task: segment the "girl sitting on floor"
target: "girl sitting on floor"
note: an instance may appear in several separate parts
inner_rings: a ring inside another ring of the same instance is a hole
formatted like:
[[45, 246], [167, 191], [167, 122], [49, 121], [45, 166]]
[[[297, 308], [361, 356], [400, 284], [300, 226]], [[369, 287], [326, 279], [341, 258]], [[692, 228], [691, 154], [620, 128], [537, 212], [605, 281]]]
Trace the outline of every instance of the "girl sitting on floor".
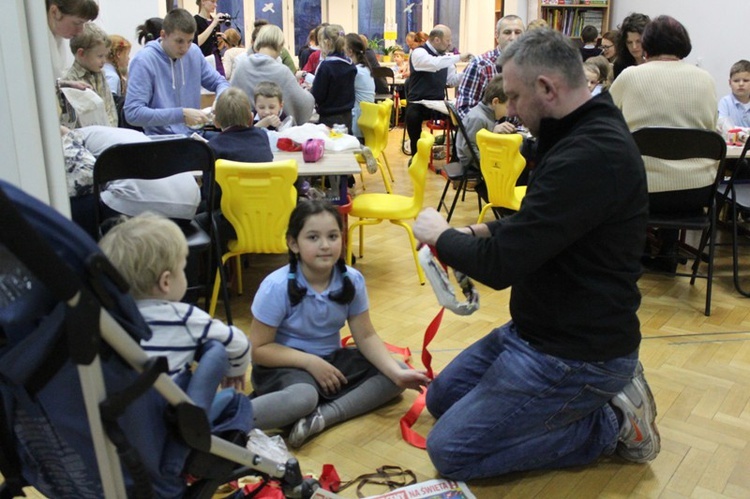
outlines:
[[[290, 263], [272, 273], [263, 280], [252, 304], [253, 321], [249, 330], [253, 358], [252, 381], [256, 396], [252, 401], [256, 427], [265, 430], [293, 425], [287, 440], [289, 447], [298, 448], [310, 437], [335, 424], [371, 411], [398, 396], [406, 388], [418, 390], [430, 381], [424, 373], [406, 368], [394, 360], [377, 334], [370, 320], [368, 296], [362, 274], [354, 268], [346, 266], [342, 257], [342, 220], [336, 208], [325, 200], [301, 201], [291, 214], [287, 235]], [[341, 348], [340, 330], [347, 321], [357, 348]]]

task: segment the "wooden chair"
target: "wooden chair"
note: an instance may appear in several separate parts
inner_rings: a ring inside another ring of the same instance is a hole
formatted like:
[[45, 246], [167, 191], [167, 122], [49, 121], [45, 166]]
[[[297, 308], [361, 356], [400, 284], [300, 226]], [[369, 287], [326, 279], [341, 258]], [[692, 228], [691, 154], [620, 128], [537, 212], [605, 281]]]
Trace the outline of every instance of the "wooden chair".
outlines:
[[350, 224], [348, 231], [348, 240], [346, 261], [350, 266], [352, 261], [352, 234], [355, 228], [359, 227], [359, 256], [362, 257], [364, 249], [363, 242], [363, 231], [364, 225], [373, 225], [378, 224], [385, 220], [402, 227], [406, 230], [410, 241], [410, 247], [414, 257], [420, 284], [425, 284], [425, 275], [419, 263], [416, 249], [417, 243], [410, 226], [406, 221], [415, 219], [423, 207], [425, 185], [429, 159], [429, 153], [434, 142], [434, 137], [427, 132], [423, 132], [418, 144], [418, 150], [412, 161], [408, 171], [413, 187], [413, 196], [407, 196], [395, 194], [373, 193], [360, 194], [354, 198], [349, 216], [360, 218], [355, 222]]

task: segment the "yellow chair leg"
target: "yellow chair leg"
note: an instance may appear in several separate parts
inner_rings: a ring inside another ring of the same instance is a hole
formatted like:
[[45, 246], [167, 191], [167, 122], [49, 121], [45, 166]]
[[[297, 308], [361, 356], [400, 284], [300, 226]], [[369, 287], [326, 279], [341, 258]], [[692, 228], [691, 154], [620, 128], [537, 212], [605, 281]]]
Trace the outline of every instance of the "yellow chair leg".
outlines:
[[417, 242], [414, 236], [410, 225], [405, 222], [401, 220], [392, 220], [391, 223], [398, 225], [404, 228], [407, 232], [410, 241], [410, 245], [413, 255], [417, 270], [418, 278], [421, 285], [425, 285], [425, 275], [419, 261], [417, 250]]
[[379, 171], [380, 171], [385, 187], [386, 191], [388, 194], [392, 194], [392, 189], [389, 181], [386, 175], [385, 170], [385, 169], [382, 162], [378, 160], [377, 162]]
[[385, 151], [382, 151], [381, 155], [388, 171], [391, 182], [395, 182], [395, 180], [390, 166], [386, 156]]
[[208, 312], [212, 318], [215, 314], [216, 306], [217, 304], [220, 287], [222, 285], [221, 280], [221, 276], [219, 270], [217, 270], [215, 278], [213, 290]]
[[488, 203], [483, 206], [478, 218], [477, 223], [477, 224], [482, 223], [485, 217], [487, 211], [491, 208], [492, 208], [492, 204]]

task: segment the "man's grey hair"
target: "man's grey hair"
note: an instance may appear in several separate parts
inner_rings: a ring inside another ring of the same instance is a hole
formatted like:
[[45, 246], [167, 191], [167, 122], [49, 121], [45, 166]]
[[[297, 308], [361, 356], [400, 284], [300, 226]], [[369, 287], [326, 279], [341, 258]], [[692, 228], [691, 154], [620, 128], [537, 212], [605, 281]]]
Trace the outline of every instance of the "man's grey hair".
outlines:
[[500, 64], [504, 65], [511, 60], [521, 69], [522, 77], [526, 83], [531, 84], [538, 75], [553, 72], [560, 74], [571, 88], [576, 88], [587, 85], [583, 71], [582, 58], [580, 52], [569, 39], [556, 30], [546, 29], [528, 31], [506, 48], [501, 55]]

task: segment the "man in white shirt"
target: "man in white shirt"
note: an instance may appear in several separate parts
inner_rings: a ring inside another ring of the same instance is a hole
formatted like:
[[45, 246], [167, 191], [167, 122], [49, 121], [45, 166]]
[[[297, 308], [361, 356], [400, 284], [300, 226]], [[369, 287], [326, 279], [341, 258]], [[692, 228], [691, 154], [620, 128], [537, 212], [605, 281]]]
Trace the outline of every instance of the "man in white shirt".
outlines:
[[436, 25], [430, 33], [428, 40], [425, 44], [412, 50], [409, 60], [410, 68], [410, 76], [407, 88], [407, 94], [408, 104], [405, 115], [406, 129], [410, 139], [412, 156], [417, 150], [417, 142], [420, 136], [422, 128], [422, 122], [432, 117], [433, 113], [430, 109], [418, 102], [424, 100], [445, 100], [445, 86], [455, 86], [460, 83], [461, 75], [456, 72], [455, 64], [459, 61], [467, 61], [471, 59], [471, 54], [445, 54], [452, 44], [452, 36], [450, 28], [444, 25]]

